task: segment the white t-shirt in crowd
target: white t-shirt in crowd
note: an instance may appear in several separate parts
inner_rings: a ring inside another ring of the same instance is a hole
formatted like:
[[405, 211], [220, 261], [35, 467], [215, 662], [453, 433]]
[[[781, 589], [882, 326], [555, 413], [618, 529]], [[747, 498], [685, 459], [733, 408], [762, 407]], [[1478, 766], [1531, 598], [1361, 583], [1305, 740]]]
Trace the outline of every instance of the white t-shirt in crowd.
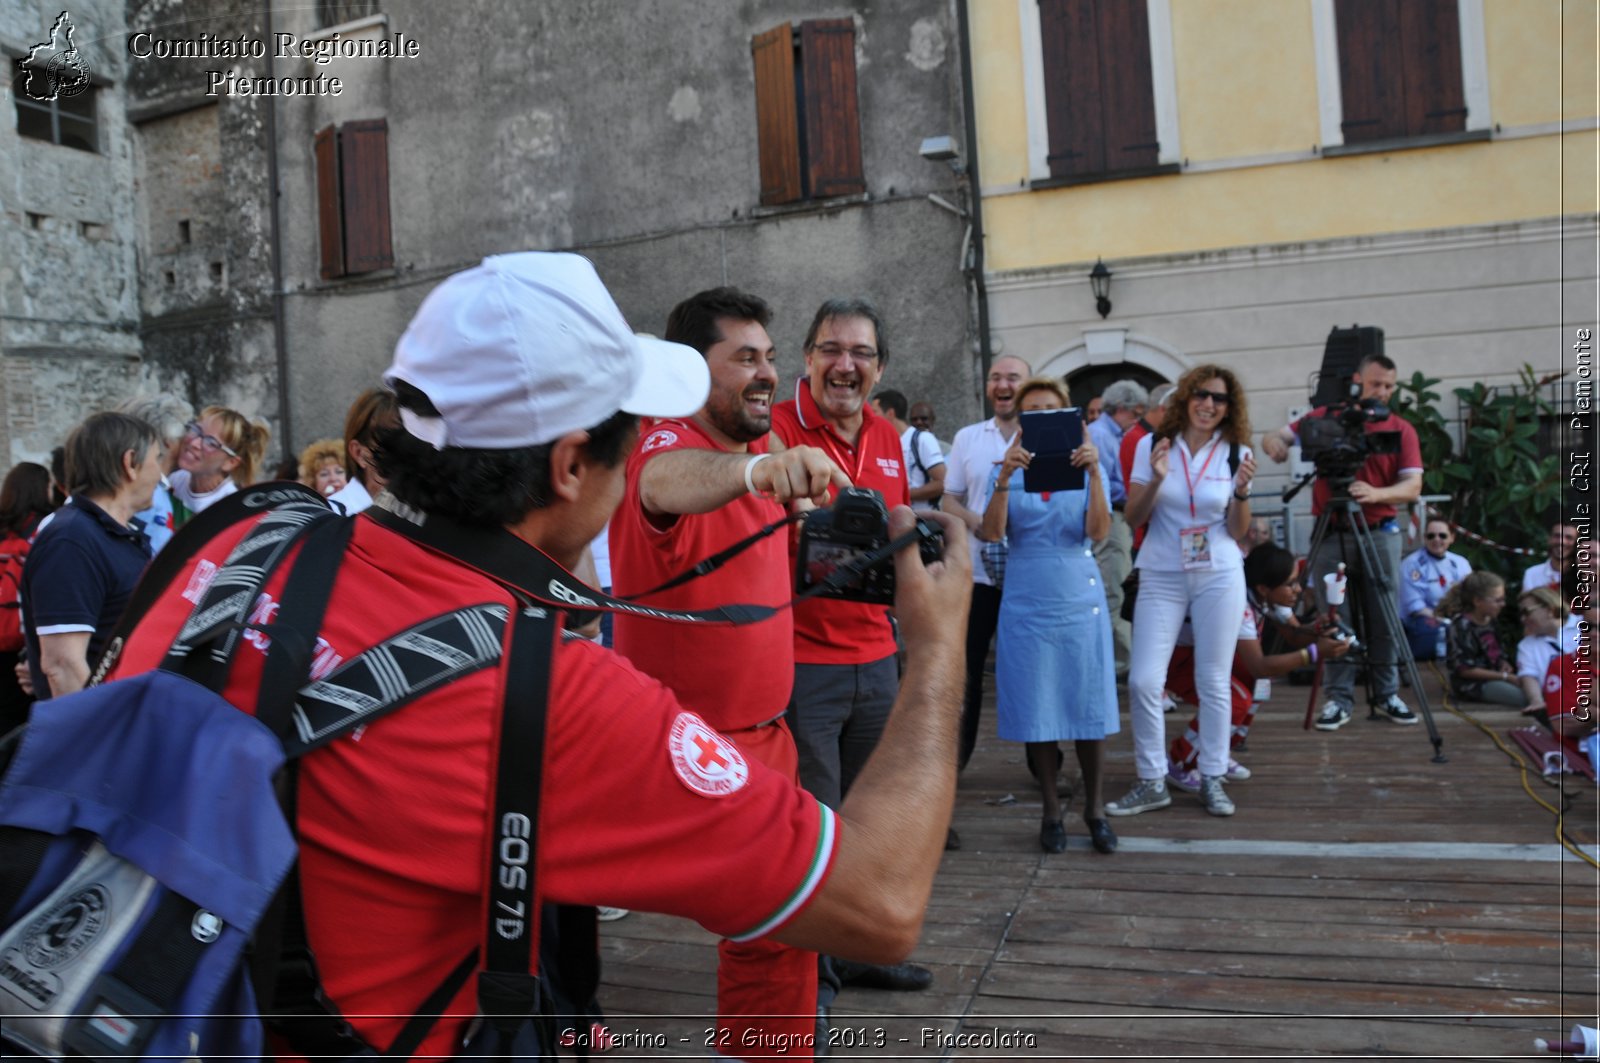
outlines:
[[[910, 426], [900, 435], [908, 488], [913, 489], [925, 486], [929, 476], [924, 471], [945, 463], [945, 458], [938, 442], [931, 432]], [[913, 510], [927, 511], [935, 508], [930, 502], [920, 500], [912, 503]]]
[[1532, 566], [1525, 571], [1522, 581], [1522, 588], [1524, 592], [1543, 587], [1559, 588], [1561, 583], [1561, 575], [1553, 568], [1548, 559]]
[[[994, 469], [1002, 460], [1017, 430], [1012, 428], [1010, 435], [1003, 434], [992, 418], [958, 430], [946, 462], [945, 494], [953, 496], [981, 517], [988, 503]], [[981, 559], [982, 541], [968, 534], [974, 583], [992, 586], [993, 582], [984, 570]]]
[[1517, 652], [1517, 675], [1531, 677], [1542, 683], [1550, 663], [1555, 657], [1576, 652], [1580, 627], [1580, 618], [1570, 613], [1566, 621], [1555, 636], [1529, 636], [1519, 640]]
[[181, 469], [173, 472], [168, 479], [172, 494], [192, 513], [199, 513], [214, 503], [238, 490], [237, 486], [231, 478], [225, 478], [218, 487], [204, 493], [197, 493], [192, 490], [190, 472]]
[[[1234, 474], [1228, 462], [1230, 448], [1219, 429], [1197, 453], [1191, 453], [1181, 435], [1174, 439], [1168, 458], [1169, 473], [1160, 485], [1148, 522], [1146, 535], [1135, 566], [1154, 571], [1185, 571], [1180, 538], [1185, 528], [1205, 527], [1210, 556], [1209, 570], [1243, 568], [1243, 553], [1226, 528], [1227, 507], [1232, 500]], [[1150, 453], [1156, 437], [1147, 434], [1137, 442], [1130, 483], [1143, 486], [1152, 480]], [[1249, 446], [1240, 446], [1239, 462], [1252, 453]]]

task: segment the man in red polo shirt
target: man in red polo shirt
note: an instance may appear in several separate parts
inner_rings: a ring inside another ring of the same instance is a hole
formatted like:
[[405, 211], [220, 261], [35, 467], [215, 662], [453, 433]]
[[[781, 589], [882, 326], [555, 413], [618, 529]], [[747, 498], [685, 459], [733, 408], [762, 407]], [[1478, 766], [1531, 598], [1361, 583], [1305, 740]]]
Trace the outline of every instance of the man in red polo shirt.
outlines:
[[[818, 596], [795, 607], [795, 678], [787, 719], [798, 749], [801, 783], [828, 807], [837, 807], [879, 741], [897, 692], [896, 641], [886, 607]], [[900, 440], [891, 424], [871, 410], [867, 399], [881, 378], [889, 352], [879, 311], [864, 299], [834, 299], [823, 303], [814, 316], [804, 343], [806, 375], [797, 381], [795, 398], [777, 405], [772, 414], [772, 430], [787, 447], [813, 446], [827, 454], [855, 486], [880, 491], [889, 507], [908, 504], [909, 495]], [[825, 1017], [838, 985], [849, 982], [895, 989], [920, 989], [932, 984], [931, 972], [908, 963], [886, 968], [824, 964], [818, 1014]]]
[[[766, 329], [771, 311], [762, 299], [726, 286], [699, 293], [677, 305], [669, 315], [664, 338], [700, 350], [711, 373], [711, 393], [693, 417], [656, 420], [627, 461], [627, 486], [609, 531], [614, 592], [649, 605], [678, 610], [698, 610], [735, 602], [782, 606], [792, 597], [785, 536], [779, 532], [762, 539], [705, 576], [656, 594], [645, 593], [784, 517], [784, 503], [798, 497], [824, 500], [829, 486], [849, 483], [825, 453], [800, 445], [773, 455], [766, 448], [777, 378], [774, 347]], [[741, 752], [798, 783], [797, 750], [783, 718], [793, 682], [794, 632], [792, 612], [784, 608], [768, 620], [742, 627], [710, 628], [621, 614], [614, 617], [615, 648], [642, 671], [666, 684], [681, 703], [736, 743]], [[724, 939], [718, 947], [718, 1026], [729, 1045], [762, 1043], [775, 1055], [809, 1055], [817, 974], [816, 954], [769, 940], [743, 942]]]
[[[658, 682], [595, 643], [573, 638], [557, 645], [551, 665], [537, 855], [540, 902], [615, 905], [694, 918], [717, 934], [745, 940], [770, 935], [799, 948], [845, 951], [862, 960], [902, 959], [917, 943], [953, 799], [958, 671], [969, 583], [964, 530], [931, 513], [944, 527], [950, 559], [925, 567], [914, 548], [896, 554], [897, 610], [913, 644], [883, 752], [864, 770], [861, 789], [835, 812], [721, 736]], [[377, 518], [420, 524], [437, 515], [501, 541], [514, 535], [569, 572], [618, 504], [637, 431], [634, 415], [682, 417], [703, 406], [709, 383], [704, 360], [690, 348], [634, 335], [588, 261], [570, 253], [494, 255], [431, 291], [399, 342], [386, 379], [396, 393], [400, 424], [379, 429], [379, 465], [389, 487], [356, 522], [318, 637], [314, 676], [334, 681], [341, 663], [458, 605], [521, 609], [521, 597], [465, 562], [434, 551]], [[300, 762], [297, 817], [304, 920], [326, 997], [362, 1039], [382, 1053], [445, 975], [483, 941], [496, 743], [505, 680], [503, 651], [495, 663], [424, 693], [413, 703], [309, 754]], [[153, 668], [250, 525], [237, 525], [198, 549], [136, 629], [119, 660], [120, 675]], [[476, 979], [468, 979], [413, 1057], [453, 1057], [474, 1020]], [[224, 697], [253, 710], [269, 640], [246, 638], [236, 651]], [[268, 583], [257, 607], [270, 613], [284, 592], [281, 572]], [[913, 514], [903, 507], [889, 517], [896, 535], [913, 527]], [[764, 1055], [769, 1046], [728, 1044], [729, 1055]]]
[[[1399, 697], [1399, 655], [1403, 648], [1404, 633], [1388, 630], [1379, 593], [1389, 595], [1389, 613], [1397, 615], [1402, 536], [1396, 519], [1397, 507], [1420, 498], [1424, 471], [1418, 435], [1409, 422], [1391, 413], [1386, 419], [1363, 422], [1364, 433], [1399, 433], [1397, 452], [1368, 455], [1348, 490], [1348, 498], [1360, 504], [1365, 522], [1370, 529], [1387, 591], [1380, 593], [1379, 573], [1356, 573], [1362, 577], [1349, 590], [1364, 595], [1371, 708], [1398, 725], [1416, 725], [1420, 719]], [[1351, 719], [1357, 664], [1347, 660], [1329, 661], [1325, 667], [1325, 703], [1314, 724], [1318, 730], [1335, 731]], [[1358, 398], [1386, 406], [1397, 386], [1397, 366], [1381, 352], [1364, 355], [1351, 381]], [[1346, 562], [1359, 566], [1362, 557], [1352, 536], [1342, 529], [1343, 517], [1335, 514], [1335, 525], [1312, 561], [1311, 586], [1321, 592], [1324, 577]], [[1262, 436], [1263, 451], [1277, 463], [1287, 460], [1289, 447], [1298, 442], [1302, 424], [1327, 414], [1320, 406], [1293, 423]], [[1314, 483], [1312, 513], [1319, 516], [1333, 499], [1331, 483], [1320, 475]], [[1349, 598], [1339, 609], [1349, 623]]]

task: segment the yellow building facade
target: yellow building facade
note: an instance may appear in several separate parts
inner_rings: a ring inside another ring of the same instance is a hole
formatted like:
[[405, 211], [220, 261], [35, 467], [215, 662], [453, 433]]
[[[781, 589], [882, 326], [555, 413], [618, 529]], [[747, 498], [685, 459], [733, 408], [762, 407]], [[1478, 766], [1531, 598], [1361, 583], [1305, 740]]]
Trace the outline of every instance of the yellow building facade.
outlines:
[[[1592, 0], [971, 0], [974, 106], [993, 353], [1022, 355], [1038, 370], [1098, 387], [1119, 374], [1171, 380], [1191, 365], [1216, 361], [1244, 374], [1256, 429], [1275, 427], [1304, 405], [1330, 328], [1358, 323], [1382, 327], [1403, 380], [1419, 369], [1452, 385], [1511, 380], [1520, 364], [1557, 369], [1568, 332], [1593, 323], [1597, 200], [1596, 5]], [[1112, 271], [1110, 315], [1100, 318], [1090, 291], [1088, 271], [1101, 258]], [[1084, 162], [1083, 127], [1102, 121], [1105, 163]], [[1367, 85], [1376, 68], [1394, 72], [1393, 81]], [[1118, 150], [1143, 161], [1116, 168]], [[1385, 108], [1399, 125], [1377, 126]]]

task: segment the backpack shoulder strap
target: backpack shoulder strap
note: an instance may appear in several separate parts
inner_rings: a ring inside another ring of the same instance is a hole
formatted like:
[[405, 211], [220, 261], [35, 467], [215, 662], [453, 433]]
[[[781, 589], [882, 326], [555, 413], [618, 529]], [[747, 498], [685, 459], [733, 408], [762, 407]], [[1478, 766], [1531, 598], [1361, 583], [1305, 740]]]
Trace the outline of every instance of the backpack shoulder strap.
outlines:
[[296, 483], [276, 482], [246, 488], [222, 499], [185, 523], [145, 569], [94, 668], [88, 685], [98, 685], [115, 664], [128, 637], [188, 563], [214, 538], [233, 525], [258, 517], [268, 510], [288, 504], [325, 506], [314, 491]]
[[920, 441], [926, 430], [916, 427], [913, 431], [911, 452], [914, 466], [922, 473], [925, 479], [928, 475], [928, 471], [922, 459], [920, 451]]

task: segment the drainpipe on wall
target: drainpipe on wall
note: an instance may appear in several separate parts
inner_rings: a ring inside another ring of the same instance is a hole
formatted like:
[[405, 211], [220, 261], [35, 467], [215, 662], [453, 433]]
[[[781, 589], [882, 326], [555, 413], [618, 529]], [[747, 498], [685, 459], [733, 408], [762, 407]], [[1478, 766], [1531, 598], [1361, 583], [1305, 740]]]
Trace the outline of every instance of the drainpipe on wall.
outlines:
[[980, 389], [985, 416], [992, 416], [993, 412], [988, 403], [985, 384], [992, 359], [985, 273], [983, 215], [974, 98], [968, 9], [970, 0], [957, 0], [958, 35], [960, 40], [962, 77], [963, 119], [965, 130], [967, 171], [973, 238], [970, 277], [976, 294], [978, 339], [980, 363]]
[[[278, 401], [278, 418], [282, 457], [285, 462], [294, 458], [289, 392], [289, 369], [285, 330], [285, 309], [282, 252], [282, 240], [279, 205], [280, 195], [278, 148], [276, 130], [276, 96], [269, 96], [266, 118], [270, 211], [270, 240], [272, 267], [274, 342], [276, 361]], [[273, 4], [269, 1], [265, 6], [265, 40], [273, 41]], [[271, 81], [274, 77], [273, 49], [268, 48], [266, 58], [266, 77]]]

